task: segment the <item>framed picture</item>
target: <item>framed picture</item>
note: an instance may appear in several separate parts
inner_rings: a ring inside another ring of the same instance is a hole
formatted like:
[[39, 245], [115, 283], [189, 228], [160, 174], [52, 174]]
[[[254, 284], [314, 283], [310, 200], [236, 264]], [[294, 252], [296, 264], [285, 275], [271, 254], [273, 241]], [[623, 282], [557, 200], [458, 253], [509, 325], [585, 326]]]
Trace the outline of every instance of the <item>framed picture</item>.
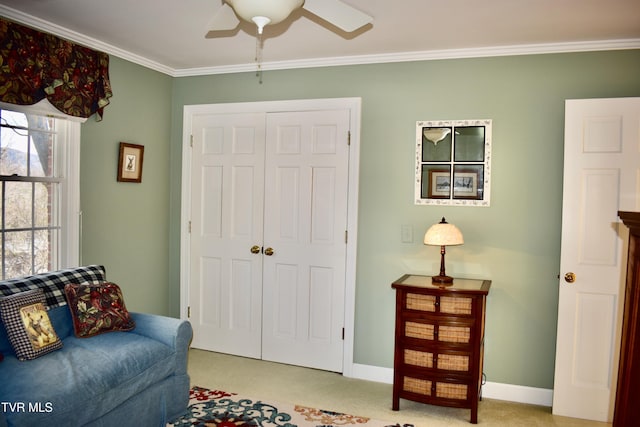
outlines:
[[140, 183], [142, 180], [142, 172], [144, 152], [144, 147], [145, 146], [120, 142], [118, 167], [117, 182], [131, 182]]
[[451, 175], [449, 170], [429, 170], [429, 178], [428, 197], [433, 199], [434, 198], [442, 198], [447, 199], [450, 197], [451, 185]]
[[478, 186], [478, 172], [474, 170], [467, 171], [454, 171], [453, 180], [453, 197], [457, 199], [480, 199], [481, 197]]

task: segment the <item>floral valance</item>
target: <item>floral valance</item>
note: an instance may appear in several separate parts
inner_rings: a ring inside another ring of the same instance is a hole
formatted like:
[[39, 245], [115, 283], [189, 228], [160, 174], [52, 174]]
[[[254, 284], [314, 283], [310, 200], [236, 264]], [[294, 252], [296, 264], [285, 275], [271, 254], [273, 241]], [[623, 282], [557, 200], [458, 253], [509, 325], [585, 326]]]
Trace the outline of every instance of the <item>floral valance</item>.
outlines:
[[20, 105], [32, 105], [45, 98], [56, 108], [66, 114], [77, 117], [87, 118], [96, 113], [99, 121], [102, 117], [103, 110], [112, 94], [109, 78], [109, 56], [105, 53], [93, 50], [36, 30], [6, 20], [0, 17], [0, 101]]

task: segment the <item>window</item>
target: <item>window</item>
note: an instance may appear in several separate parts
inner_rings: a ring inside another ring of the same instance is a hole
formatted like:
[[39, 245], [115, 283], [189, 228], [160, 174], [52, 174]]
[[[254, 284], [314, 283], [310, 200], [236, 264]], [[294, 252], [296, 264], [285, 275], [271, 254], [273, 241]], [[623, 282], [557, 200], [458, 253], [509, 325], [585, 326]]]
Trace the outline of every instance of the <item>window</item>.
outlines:
[[0, 257], [3, 279], [39, 273], [77, 264], [79, 259], [79, 146], [80, 124], [69, 120], [2, 109], [0, 115]]
[[491, 120], [466, 120], [464, 121], [419, 121], [416, 125], [416, 161], [415, 204], [444, 205], [489, 206], [490, 198]]

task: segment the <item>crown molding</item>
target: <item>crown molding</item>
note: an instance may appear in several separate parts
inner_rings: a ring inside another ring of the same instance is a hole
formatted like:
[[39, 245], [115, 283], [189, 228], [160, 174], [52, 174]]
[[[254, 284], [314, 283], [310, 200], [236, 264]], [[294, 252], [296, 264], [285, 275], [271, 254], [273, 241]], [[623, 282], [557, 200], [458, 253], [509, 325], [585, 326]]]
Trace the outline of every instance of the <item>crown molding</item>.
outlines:
[[[355, 65], [439, 60], [506, 56], [529, 55], [595, 51], [640, 49], [640, 39], [617, 39], [575, 42], [502, 46], [475, 48], [434, 50], [367, 55], [319, 58], [285, 61], [263, 62], [261, 66], [262, 71]], [[254, 72], [258, 69], [255, 63], [195, 68], [175, 69], [139, 55], [24, 13], [0, 4], [0, 15], [20, 23], [88, 47], [92, 48], [173, 77], [183, 77], [250, 72]]]
[[[273, 62], [263, 62], [260, 66], [262, 71], [307, 68], [388, 63], [425, 61], [436, 60], [507, 56], [546, 54], [596, 51], [640, 49], [640, 39], [620, 39], [618, 40], [604, 40], [585, 42], [577, 42], [519, 45], [476, 48], [453, 49], [407, 52], [384, 54], [320, 58]], [[248, 72], [254, 72], [258, 69], [256, 63], [224, 66], [195, 68], [174, 70], [174, 76], [179, 77]]]

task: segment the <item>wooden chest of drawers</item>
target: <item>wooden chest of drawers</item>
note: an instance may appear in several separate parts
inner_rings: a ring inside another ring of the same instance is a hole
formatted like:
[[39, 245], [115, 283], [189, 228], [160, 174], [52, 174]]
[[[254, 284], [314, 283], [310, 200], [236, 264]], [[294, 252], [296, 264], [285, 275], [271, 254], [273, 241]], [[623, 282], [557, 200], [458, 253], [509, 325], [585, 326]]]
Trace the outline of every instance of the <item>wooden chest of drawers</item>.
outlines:
[[437, 405], [467, 408], [471, 410], [471, 423], [477, 423], [478, 402], [481, 396], [485, 311], [486, 299], [491, 283], [487, 280], [455, 279], [452, 285], [443, 288], [433, 285], [429, 276], [405, 275], [391, 285], [396, 291], [396, 319], [393, 400], [392, 409], [399, 410], [399, 398]]

